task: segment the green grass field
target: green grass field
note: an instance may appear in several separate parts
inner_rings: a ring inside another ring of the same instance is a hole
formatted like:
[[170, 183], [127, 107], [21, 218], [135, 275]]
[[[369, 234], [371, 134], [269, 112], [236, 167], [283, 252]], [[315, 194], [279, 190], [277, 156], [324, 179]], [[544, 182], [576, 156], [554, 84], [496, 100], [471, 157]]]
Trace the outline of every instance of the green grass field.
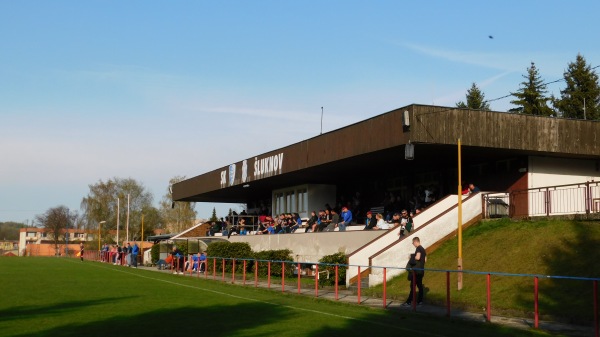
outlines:
[[535, 331], [513, 330], [506, 327], [430, 316], [407, 312], [390, 311], [340, 303], [266, 290], [227, 284], [221, 282], [121, 267], [87, 261], [83, 263], [75, 259], [57, 258], [0, 258], [0, 283], [3, 287], [0, 305], [0, 336], [175, 336], [197, 335], [220, 336], [356, 336], [384, 334], [394, 336], [402, 335], [419, 336], [538, 336], [546, 334]]
[[[514, 221], [507, 219], [483, 222], [466, 229], [463, 234], [463, 253], [465, 270], [471, 270], [523, 274], [532, 274], [589, 277], [600, 277], [600, 221], [556, 220]], [[539, 311], [542, 319], [589, 325], [593, 322], [593, 285], [591, 281], [583, 281], [539, 278]], [[534, 305], [534, 277], [491, 276], [492, 314], [507, 316], [533, 317]], [[486, 304], [486, 275], [465, 274], [463, 290], [457, 291], [457, 276], [453, 273], [450, 278], [452, 307], [466, 309], [473, 312], [482, 312]], [[428, 256], [427, 268], [456, 270], [457, 239], [455, 238], [445, 243]], [[424, 281], [427, 290], [426, 299], [429, 303], [445, 304], [446, 286], [445, 273], [427, 271]], [[408, 288], [405, 274], [390, 281], [387, 288], [388, 297], [402, 299], [406, 298]], [[364, 291], [365, 295], [380, 296], [383, 287], [379, 286]]]

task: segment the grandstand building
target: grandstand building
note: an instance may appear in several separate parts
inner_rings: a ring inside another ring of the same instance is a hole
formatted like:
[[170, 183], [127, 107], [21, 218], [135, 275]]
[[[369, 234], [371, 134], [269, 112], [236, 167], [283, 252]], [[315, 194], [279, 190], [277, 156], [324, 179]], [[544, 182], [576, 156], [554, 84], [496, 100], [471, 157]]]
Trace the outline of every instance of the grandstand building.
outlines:
[[[360, 203], [360, 213], [364, 214], [368, 209], [380, 206], [387, 191], [407, 202], [422, 189], [433, 187], [440, 198], [446, 195], [457, 193], [458, 177], [458, 139], [461, 143], [462, 181], [477, 185], [481, 190], [502, 192], [581, 183], [600, 180], [600, 122], [546, 117], [490, 111], [479, 111], [424, 105], [409, 105], [309, 139], [245, 159], [183, 181], [172, 186], [174, 201], [247, 203], [250, 213], [266, 206], [272, 215], [284, 212], [297, 212], [303, 217], [309, 216], [310, 211], [323, 209], [324, 205], [349, 204], [356, 198]], [[586, 201], [587, 212], [600, 209], [600, 200], [592, 201]], [[525, 197], [516, 205], [527, 213], [532, 202]]]

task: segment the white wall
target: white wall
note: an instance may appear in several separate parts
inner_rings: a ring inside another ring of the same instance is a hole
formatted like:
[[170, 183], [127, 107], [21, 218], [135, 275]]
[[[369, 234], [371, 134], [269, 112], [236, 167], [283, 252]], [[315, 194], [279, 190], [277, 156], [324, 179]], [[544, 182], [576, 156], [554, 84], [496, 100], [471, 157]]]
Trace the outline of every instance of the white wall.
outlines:
[[600, 171], [598, 171], [599, 160], [586, 160], [530, 156], [528, 168], [528, 182], [529, 188], [533, 188], [580, 183], [593, 180], [600, 181]]

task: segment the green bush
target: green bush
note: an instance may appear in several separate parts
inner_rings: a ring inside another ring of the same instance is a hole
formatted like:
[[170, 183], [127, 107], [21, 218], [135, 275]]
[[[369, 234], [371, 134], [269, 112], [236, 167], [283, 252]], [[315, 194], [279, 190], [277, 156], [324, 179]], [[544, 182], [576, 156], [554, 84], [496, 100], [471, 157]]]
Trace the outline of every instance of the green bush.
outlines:
[[[293, 260], [292, 254], [291, 250], [287, 249], [281, 250], [270, 250], [258, 252], [254, 253], [254, 258], [257, 260], [287, 261], [292, 262]], [[282, 277], [282, 263], [271, 263], [271, 276], [275, 276]], [[261, 276], [268, 276], [268, 262], [258, 262], [258, 274]], [[294, 263], [288, 263], [285, 268], [285, 273], [286, 277], [292, 277], [294, 274]]]
[[[326, 273], [321, 274], [319, 278], [319, 284], [322, 286], [330, 286], [335, 284], [335, 263], [336, 264], [343, 265], [347, 264], [347, 256], [343, 253], [339, 252], [331, 255], [327, 255], [322, 257], [319, 261], [321, 263], [334, 264], [332, 265], [320, 265], [319, 268], [320, 271], [329, 271], [329, 278], [325, 277]], [[346, 277], [346, 267], [338, 267], [338, 285], [345, 285]]]
[[[207, 271], [214, 267], [213, 266], [214, 259], [210, 258], [212, 257], [234, 259], [252, 259], [254, 255], [248, 243], [241, 242], [216, 241], [209, 244], [207, 250]], [[225, 272], [232, 272], [233, 260], [225, 260]], [[243, 272], [243, 261], [238, 261], [235, 268], [236, 272]], [[217, 260], [217, 269], [222, 271], [222, 261]], [[252, 263], [247, 263], [246, 270], [247, 272], [251, 270]]]
[[156, 244], [152, 246], [150, 256], [151, 254], [151, 260], [153, 264], [156, 264], [158, 261], [160, 257], [160, 244]]

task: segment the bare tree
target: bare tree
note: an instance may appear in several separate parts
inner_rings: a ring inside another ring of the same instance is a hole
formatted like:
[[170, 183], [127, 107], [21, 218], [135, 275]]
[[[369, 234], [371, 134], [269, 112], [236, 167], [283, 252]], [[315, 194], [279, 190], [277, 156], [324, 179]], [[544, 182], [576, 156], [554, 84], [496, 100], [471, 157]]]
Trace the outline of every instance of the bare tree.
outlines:
[[44, 214], [36, 216], [36, 221], [41, 224], [48, 234], [52, 236], [55, 246], [56, 255], [59, 255], [59, 244], [62, 240], [64, 242], [66, 238], [65, 236], [68, 225], [71, 220], [70, 214], [68, 209], [65, 205], [52, 208], [48, 209]]
[[166, 194], [163, 197], [160, 203], [160, 211], [162, 219], [164, 220], [170, 232], [179, 233], [193, 225], [197, 216], [195, 209], [195, 202], [174, 202], [172, 198], [172, 193], [171, 186], [185, 179], [185, 176], [177, 176], [170, 179]]

